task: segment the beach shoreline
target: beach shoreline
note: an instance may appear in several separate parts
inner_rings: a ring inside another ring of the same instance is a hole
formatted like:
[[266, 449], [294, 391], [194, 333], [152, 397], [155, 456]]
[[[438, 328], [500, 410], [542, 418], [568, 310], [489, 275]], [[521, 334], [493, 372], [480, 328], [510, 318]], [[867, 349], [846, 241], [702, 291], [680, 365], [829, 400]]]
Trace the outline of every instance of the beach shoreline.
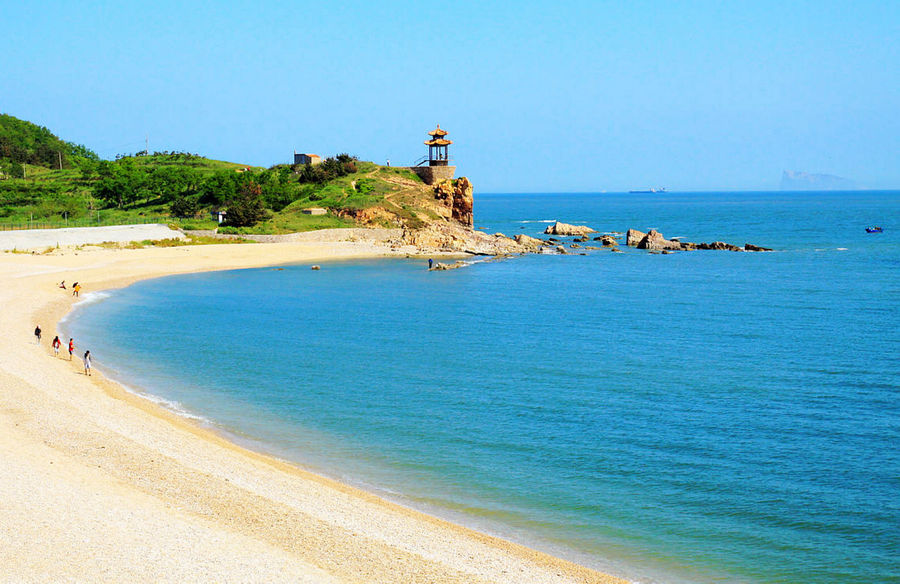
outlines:
[[[139, 280], [183, 273], [379, 257], [405, 257], [406, 253], [367, 243], [318, 242], [196, 246], [138, 249], [67, 250], [53, 255], [0, 254], [3, 277], [1, 325], [9, 334], [0, 340], [0, 453], [7, 467], [19, 470], [0, 479], [0, 532], [9, 543], [0, 558], [13, 580], [88, 579], [93, 581], [150, 580], [355, 582], [623, 582], [588, 568], [424, 514], [231, 442], [222, 435], [98, 375], [81, 376], [80, 360], [54, 359], [48, 344], [77, 299], [56, 287], [56, 282], [80, 280], [89, 292], [123, 287]], [[38, 348], [30, 334], [37, 323], [44, 328], [44, 341]]]

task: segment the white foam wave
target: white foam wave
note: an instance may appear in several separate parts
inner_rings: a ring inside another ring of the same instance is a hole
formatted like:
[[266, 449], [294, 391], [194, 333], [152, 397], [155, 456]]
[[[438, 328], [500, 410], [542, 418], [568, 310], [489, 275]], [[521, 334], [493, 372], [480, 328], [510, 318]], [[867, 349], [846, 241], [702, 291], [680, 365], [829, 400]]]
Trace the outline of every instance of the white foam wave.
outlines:
[[837, 251], [847, 251], [848, 249], [849, 248], [840, 247], [835, 249], [837, 249]]
[[136, 389], [120, 381], [116, 381], [128, 392], [138, 396], [158, 405], [182, 417], [198, 421], [206, 425], [211, 425], [214, 423], [209, 419], [191, 412], [183, 407], [181, 403], [177, 401], [171, 400], [149, 393]]
[[91, 292], [87, 293], [80, 297], [81, 299], [72, 306], [80, 306], [93, 303], [98, 302], [110, 297], [111, 293], [103, 291], [99, 291], [97, 292]]
[[[79, 301], [73, 304], [73, 309], [104, 300], [110, 297], [112, 293], [101, 291], [93, 292], [87, 293], [80, 297]], [[72, 313], [71, 310], [60, 319], [60, 323], [64, 323], [67, 322]]]

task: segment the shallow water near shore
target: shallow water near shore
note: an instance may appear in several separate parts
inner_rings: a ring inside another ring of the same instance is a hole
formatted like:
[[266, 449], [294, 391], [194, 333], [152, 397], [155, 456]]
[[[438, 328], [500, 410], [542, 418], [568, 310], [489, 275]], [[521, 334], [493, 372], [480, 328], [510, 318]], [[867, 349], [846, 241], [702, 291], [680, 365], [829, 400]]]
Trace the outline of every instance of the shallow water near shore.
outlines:
[[[443, 272], [427, 272], [422, 260], [377, 260], [327, 263], [320, 272], [294, 266], [169, 277], [139, 283], [79, 308], [65, 324], [81, 347], [91, 349], [97, 368], [272, 453], [413, 504], [644, 582], [867, 582], [892, 580], [900, 574], [895, 542], [900, 541], [900, 357], [900, 192], [858, 193], [723, 193], [640, 195], [476, 195], [476, 225], [492, 232], [539, 234], [551, 220], [590, 225], [602, 231], [655, 228], [690, 241], [748, 242], [777, 249], [774, 253], [695, 252], [656, 256], [637, 250], [562, 256], [528, 256]], [[883, 225], [884, 234], [865, 234], [871, 224]]]

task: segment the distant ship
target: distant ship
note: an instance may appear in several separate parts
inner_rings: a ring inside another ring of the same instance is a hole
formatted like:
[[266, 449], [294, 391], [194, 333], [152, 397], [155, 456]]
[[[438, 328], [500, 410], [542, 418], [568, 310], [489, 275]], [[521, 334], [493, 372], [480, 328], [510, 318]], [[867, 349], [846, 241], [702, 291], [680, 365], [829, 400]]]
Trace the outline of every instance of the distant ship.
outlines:
[[660, 187], [658, 188], [651, 188], [648, 190], [631, 190], [628, 192], [634, 194], [661, 193], [666, 193], [666, 187]]

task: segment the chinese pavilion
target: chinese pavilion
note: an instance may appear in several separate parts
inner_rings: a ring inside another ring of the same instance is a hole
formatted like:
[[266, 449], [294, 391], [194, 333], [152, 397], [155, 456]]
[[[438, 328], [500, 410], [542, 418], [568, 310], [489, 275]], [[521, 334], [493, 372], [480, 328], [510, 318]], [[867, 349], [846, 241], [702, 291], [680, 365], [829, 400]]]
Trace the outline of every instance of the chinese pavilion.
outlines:
[[440, 128], [439, 123], [436, 129], [428, 133], [432, 139], [424, 142], [429, 148], [429, 153], [428, 160], [429, 166], [448, 166], [449, 159], [448, 150], [448, 146], [454, 142], [445, 138], [448, 133]]

